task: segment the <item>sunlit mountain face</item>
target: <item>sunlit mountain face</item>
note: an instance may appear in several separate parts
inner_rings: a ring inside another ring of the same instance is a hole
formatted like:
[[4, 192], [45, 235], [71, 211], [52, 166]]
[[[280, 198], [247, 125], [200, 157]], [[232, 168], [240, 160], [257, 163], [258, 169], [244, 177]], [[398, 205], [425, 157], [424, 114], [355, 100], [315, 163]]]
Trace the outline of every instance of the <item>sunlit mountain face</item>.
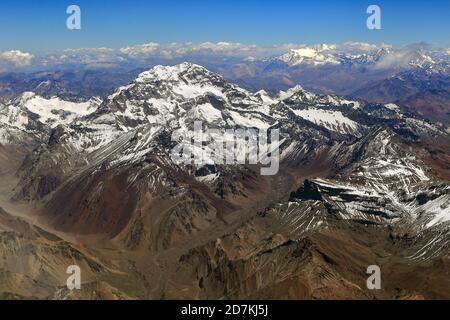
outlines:
[[[204, 31], [217, 31], [204, 16], [205, 30], [193, 29], [187, 17], [203, 22], [191, 5], [179, 4], [173, 9], [161, 4], [153, 12], [171, 12], [173, 26], [167, 27], [168, 18], [140, 19], [148, 4], [111, 5], [111, 19], [102, 22], [117, 39], [111, 40], [87, 20], [97, 4], [93, 1], [68, 7], [62, 34], [56, 27], [51, 35], [62, 44], [45, 41], [31, 27], [26, 35], [17, 27], [17, 39], [5, 38], [0, 51], [0, 299], [194, 300], [425, 299], [450, 299], [450, 77], [450, 49], [426, 23], [420, 34], [430, 33], [429, 39], [418, 39], [410, 32], [411, 45], [386, 44], [395, 39], [388, 27], [377, 28], [376, 17], [359, 27], [354, 16], [346, 16], [348, 23], [367, 32], [368, 41], [332, 41], [321, 32], [314, 33], [317, 44], [296, 44], [298, 37], [292, 37], [275, 4], [269, 6], [273, 32], [269, 32], [249, 15], [245, 26], [239, 17], [249, 11], [244, 3], [230, 30], [244, 29], [255, 38], [247, 43], [262, 43], [249, 25], [256, 26], [274, 45], [218, 41], [172, 41], [171, 32], [183, 22], [184, 33], [192, 32], [192, 39], [203, 39]], [[216, 23], [225, 23], [224, 9], [205, 4], [201, 12], [212, 12]], [[155, 40], [135, 40], [155, 22], [160, 28], [153, 28]], [[302, 30], [314, 30], [322, 18], [312, 15]], [[47, 6], [45, 26], [50, 31], [55, 11]], [[386, 41], [369, 41], [374, 33], [386, 34]], [[0, 12], [16, 12], [11, 5], [0, 4]], [[285, 4], [283, 15], [290, 15], [291, 4]], [[134, 23], [122, 24], [116, 14]], [[0, 25], [15, 23], [5, 16]], [[113, 20], [122, 25], [120, 31], [110, 24]], [[66, 37], [73, 41], [73, 46], [66, 46]], [[335, 33], [344, 32], [337, 23]]]

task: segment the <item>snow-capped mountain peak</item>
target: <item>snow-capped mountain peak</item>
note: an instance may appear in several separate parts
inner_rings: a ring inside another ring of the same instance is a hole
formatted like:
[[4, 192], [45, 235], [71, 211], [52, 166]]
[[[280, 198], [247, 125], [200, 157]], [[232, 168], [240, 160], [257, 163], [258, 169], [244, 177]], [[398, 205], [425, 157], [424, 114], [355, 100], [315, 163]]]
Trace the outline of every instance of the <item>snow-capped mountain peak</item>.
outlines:
[[149, 70], [143, 72], [137, 77], [136, 82], [140, 82], [153, 81], [157, 80], [160, 81], [170, 81], [191, 80], [189, 82], [202, 81], [206, 78], [202, 77], [194, 77], [189, 79], [189, 74], [193, 75], [197, 74], [213, 74], [205, 68], [199, 65], [188, 62], [185, 62], [180, 64], [172, 66], [166, 66], [158, 65]]
[[445, 60], [435, 55], [434, 56], [428, 51], [418, 48], [399, 48], [395, 49], [387, 46], [369, 46], [369, 48], [359, 49], [352, 46], [348, 47], [344, 46], [326, 45], [322, 44], [313, 46], [305, 46], [295, 49], [293, 49], [277, 58], [291, 67], [300, 66], [311, 66], [318, 67], [343, 64], [348, 65], [372, 66], [378, 69], [397, 68], [427, 68], [432, 67]]
[[287, 53], [281, 56], [280, 59], [281, 60], [292, 66], [297, 65], [303, 64], [314, 65], [339, 64], [339, 61], [331, 51], [336, 47], [330, 46], [322, 46], [320, 47], [304, 47], [297, 49], [292, 49]]

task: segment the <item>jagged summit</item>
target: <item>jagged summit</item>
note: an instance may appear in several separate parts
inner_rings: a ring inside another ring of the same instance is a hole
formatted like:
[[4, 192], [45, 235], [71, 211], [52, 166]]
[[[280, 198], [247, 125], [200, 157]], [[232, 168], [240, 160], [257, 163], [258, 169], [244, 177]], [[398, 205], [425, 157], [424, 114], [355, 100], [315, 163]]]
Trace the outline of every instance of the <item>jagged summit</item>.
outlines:
[[[201, 74], [206, 75], [213, 75], [213, 73], [201, 66], [190, 62], [184, 62], [177, 65], [172, 66], [168, 66], [158, 65], [149, 70], [142, 72], [136, 79], [137, 82], [142, 81], [149, 81], [153, 80], [164, 81], [179, 81], [182, 77], [186, 80], [197, 81], [204, 81], [206, 78], [198, 76]], [[196, 74], [197, 78], [193, 78]], [[219, 76], [214, 74], [214, 77]]]

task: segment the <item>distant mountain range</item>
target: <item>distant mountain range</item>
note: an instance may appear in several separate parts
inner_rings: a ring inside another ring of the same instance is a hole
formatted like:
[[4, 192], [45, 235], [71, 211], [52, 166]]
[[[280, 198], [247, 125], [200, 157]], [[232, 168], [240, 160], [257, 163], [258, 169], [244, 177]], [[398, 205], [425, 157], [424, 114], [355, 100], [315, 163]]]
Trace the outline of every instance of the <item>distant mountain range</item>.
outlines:
[[412, 46], [400, 49], [385, 45], [377, 46], [361, 43], [347, 43], [339, 46], [324, 44], [298, 47], [279, 56], [270, 58], [238, 57], [193, 54], [171, 59], [150, 58], [139, 64], [126, 64], [114, 67], [90, 69], [90, 67], [81, 65], [59, 66], [59, 71], [34, 72], [30, 73], [9, 73], [0, 75], [0, 98], [4, 101], [27, 91], [32, 91], [47, 97], [54, 95], [73, 101], [87, 100], [93, 96], [107, 97], [117, 87], [128, 83], [147, 67], [159, 63], [172, 64], [184, 59], [199, 63], [222, 75], [228, 80], [254, 92], [264, 90], [273, 93], [299, 85], [312, 92], [332, 93], [351, 98], [359, 98], [376, 103], [396, 103], [402, 108], [419, 116], [448, 125], [450, 120], [449, 91], [449, 75], [450, 55], [447, 50], [432, 50], [422, 45]]
[[450, 90], [450, 55], [444, 51], [431, 51], [413, 48], [397, 50], [388, 47], [378, 48], [372, 48], [368, 51], [354, 50], [340, 50], [334, 46], [324, 45], [312, 46], [291, 51], [277, 58], [236, 65], [229, 70], [221, 70], [227, 77], [249, 89], [256, 90], [263, 89], [273, 91], [284, 89], [299, 84], [308, 89], [318, 92], [333, 93], [378, 103], [394, 102], [403, 108], [420, 116], [448, 124], [450, 115], [450, 106], [448, 98]]

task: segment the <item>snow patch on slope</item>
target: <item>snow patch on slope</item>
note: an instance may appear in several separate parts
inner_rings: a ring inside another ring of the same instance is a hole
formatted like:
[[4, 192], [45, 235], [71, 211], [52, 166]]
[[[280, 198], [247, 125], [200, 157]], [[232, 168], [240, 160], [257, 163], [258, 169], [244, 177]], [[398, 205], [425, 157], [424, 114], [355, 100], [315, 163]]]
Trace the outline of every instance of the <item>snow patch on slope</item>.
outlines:
[[354, 121], [344, 116], [342, 112], [338, 111], [331, 110], [327, 110], [312, 108], [307, 109], [297, 110], [292, 110], [296, 115], [304, 119], [312, 122], [316, 124], [324, 127], [332, 131], [343, 133], [350, 133], [358, 130], [359, 125]]
[[57, 97], [53, 97], [49, 99], [44, 98], [30, 92], [22, 94], [22, 100], [23, 106], [31, 112], [39, 116], [39, 120], [43, 123], [49, 124], [53, 127], [62, 124], [67, 124], [73, 121], [75, 118], [87, 115], [95, 111], [90, 102], [83, 102], [79, 103], [75, 102], [65, 101]]

